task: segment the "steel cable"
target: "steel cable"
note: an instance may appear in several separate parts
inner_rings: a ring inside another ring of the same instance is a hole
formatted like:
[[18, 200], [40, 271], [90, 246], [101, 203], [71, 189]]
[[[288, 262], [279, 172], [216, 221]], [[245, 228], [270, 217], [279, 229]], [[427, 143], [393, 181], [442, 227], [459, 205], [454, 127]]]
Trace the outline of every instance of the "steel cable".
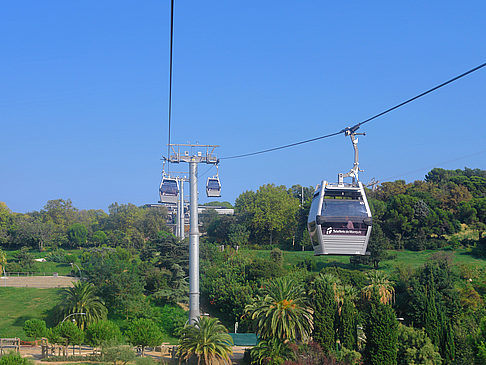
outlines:
[[347, 127], [337, 132], [314, 138], [281, 146], [271, 148], [259, 151], [226, 157], [221, 157], [220, 160], [224, 160], [240, 158], [271, 152], [296, 146], [335, 136], [349, 131], [353, 132], [357, 130], [360, 126], [380, 117], [409, 103], [418, 99], [449, 84], [462, 78], [486, 66], [486, 62], [459, 75], [434, 87], [411, 98], [371, 117], [363, 121], [356, 124], [352, 127]]

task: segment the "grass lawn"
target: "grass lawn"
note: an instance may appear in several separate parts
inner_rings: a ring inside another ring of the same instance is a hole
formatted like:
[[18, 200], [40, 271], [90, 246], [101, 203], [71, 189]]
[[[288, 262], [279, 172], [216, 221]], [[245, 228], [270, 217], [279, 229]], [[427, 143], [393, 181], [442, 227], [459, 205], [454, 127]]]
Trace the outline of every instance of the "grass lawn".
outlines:
[[19, 337], [23, 340], [28, 339], [22, 329], [25, 321], [31, 319], [45, 319], [48, 324], [53, 315], [52, 310], [59, 302], [61, 289], [47, 289], [25, 288], [0, 287], [0, 337]]
[[[73, 272], [71, 265], [67, 264], [51, 262], [35, 262], [35, 275], [45, 275], [49, 276], [56, 272], [60, 275], [70, 275], [72, 270], [73, 275], [79, 276], [78, 270], [75, 266]], [[28, 252], [33, 255], [35, 259], [41, 258], [45, 258], [52, 250], [39, 251], [40, 250], [33, 249]], [[15, 256], [21, 250], [3, 250], [7, 255], [7, 261], [11, 262], [15, 261]], [[65, 250], [65, 253], [71, 255], [75, 255], [79, 257], [82, 252], [82, 249], [74, 249], [70, 250]], [[80, 265], [78, 262], [78, 266]]]
[[[60, 275], [66, 276], [71, 274], [72, 269], [70, 264], [57, 263], [53, 262], [38, 262], [35, 264], [37, 269], [35, 275], [43, 275], [45, 272], [45, 275], [49, 276], [56, 272]], [[79, 277], [79, 273], [78, 269], [74, 265], [73, 275]]]
[[[30, 249], [29, 252], [30, 253], [35, 257], [33, 258], [45, 258], [49, 253], [53, 251], [52, 249], [45, 249], [44, 251], [40, 251], [37, 249]], [[9, 249], [5, 250], [4, 248], [4, 251], [7, 255], [7, 260], [13, 260], [15, 256], [20, 250], [13, 250]], [[83, 251], [82, 249], [67, 249], [65, 250], [64, 250], [66, 254], [70, 254], [79, 256]]]
[[[416, 252], [404, 250], [405, 251], [390, 251], [398, 256], [393, 260], [387, 260], [380, 263], [380, 268], [382, 268], [386, 271], [392, 271], [399, 265], [418, 267], [427, 262], [431, 255], [437, 252], [442, 252], [439, 250], [428, 250]], [[442, 251], [443, 252], [452, 254], [454, 265], [466, 265], [475, 266], [481, 269], [486, 269], [486, 260], [476, 258], [470, 254], [470, 251], [466, 249], [455, 249], [457, 250], [446, 251]]]
[[[397, 266], [410, 266], [415, 268], [420, 266], [427, 262], [431, 255], [437, 252], [444, 252], [453, 254], [453, 263], [457, 265], [468, 265], [475, 266], [481, 269], [486, 269], [486, 260], [476, 258], [470, 254], [468, 250], [464, 249], [458, 249], [453, 251], [435, 250], [413, 251], [406, 250], [400, 251], [389, 251], [389, 253], [396, 257], [390, 260], [380, 262], [379, 268], [387, 272], [393, 272]], [[315, 263], [315, 271], [319, 271], [328, 266], [337, 266], [349, 269], [360, 269], [365, 270], [371, 268], [366, 266], [361, 265], [357, 267], [350, 264], [348, 256], [327, 255], [315, 256], [312, 251], [284, 251], [284, 261], [286, 265], [294, 265], [305, 260], [310, 260]], [[252, 252], [258, 257], [266, 258], [270, 258], [270, 250], [253, 250]]]

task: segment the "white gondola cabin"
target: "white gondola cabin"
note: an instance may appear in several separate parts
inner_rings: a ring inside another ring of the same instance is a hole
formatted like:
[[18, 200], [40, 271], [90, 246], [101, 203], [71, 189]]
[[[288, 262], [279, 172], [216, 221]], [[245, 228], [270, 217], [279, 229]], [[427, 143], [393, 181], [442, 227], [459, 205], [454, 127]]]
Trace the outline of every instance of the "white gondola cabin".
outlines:
[[161, 182], [159, 190], [160, 202], [162, 203], [177, 204], [178, 197], [179, 193], [179, 187], [178, 182], [176, 179], [168, 177], [164, 177]]
[[207, 197], [221, 197], [221, 184], [218, 176], [214, 177], [208, 177], [206, 187], [206, 191]]
[[371, 231], [372, 221], [371, 213], [362, 184], [358, 181], [356, 185], [348, 184], [330, 184], [324, 180], [315, 192], [311, 206], [308, 221], [308, 227], [315, 255], [365, 255]]

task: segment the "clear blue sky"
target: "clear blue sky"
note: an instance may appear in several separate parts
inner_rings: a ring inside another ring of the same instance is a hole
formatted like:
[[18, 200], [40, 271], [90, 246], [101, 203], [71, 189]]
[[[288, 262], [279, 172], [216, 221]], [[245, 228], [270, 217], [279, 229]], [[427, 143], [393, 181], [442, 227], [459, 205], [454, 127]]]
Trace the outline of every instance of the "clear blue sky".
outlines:
[[[175, 16], [173, 110], [173, 143], [220, 144], [219, 156], [244, 153], [327, 134], [353, 124], [486, 61], [486, 3], [482, 1], [370, 1], [176, 1]], [[159, 158], [166, 153], [169, 50], [169, 0], [149, 1], [29, 1], [3, 2], [0, 20], [0, 127], [0, 197], [13, 211], [24, 212], [41, 209], [48, 199], [70, 198], [78, 208], [106, 209], [111, 202], [142, 204], [157, 201], [162, 164]], [[368, 124], [360, 143], [361, 180], [400, 178], [410, 181], [421, 178], [434, 166], [449, 168], [486, 168], [486, 68], [437, 92]], [[264, 183], [315, 185], [323, 178], [333, 180], [352, 166], [352, 147], [348, 140], [340, 136], [287, 150], [244, 159], [223, 161], [219, 169], [224, 191], [221, 199], [232, 202], [243, 190], [254, 190]], [[200, 202], [208, 201], [201, 186]]]

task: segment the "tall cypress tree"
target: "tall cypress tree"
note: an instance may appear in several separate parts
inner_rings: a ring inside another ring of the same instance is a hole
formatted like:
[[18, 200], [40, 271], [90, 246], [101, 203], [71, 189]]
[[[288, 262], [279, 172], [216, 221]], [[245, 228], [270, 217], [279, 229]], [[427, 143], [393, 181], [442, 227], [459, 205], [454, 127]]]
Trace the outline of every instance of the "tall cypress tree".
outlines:
[[342, 306], [341, 311], [338, 322], [338, 333], [339, 339], [342, 345], [347, 348], [353, 350], [357, 348], [357, 324], [356, 320], [357, 316], [357, 311], [352, 302], [349, 298], [345, 298]]
[[327, 353], [335, 349], [336, 338], [335, 322], [335, 318], [337, 310], [337, 306], [334, 297], [334, 292], [331, 284], [323, 280], [316, 280], [314, 283], [314, 290], [315, 292], [313, 300], [314, 312], [314, 322], [313, 339], [320, 344], [323, 350]]
[[454, 360], [455, 356], [455, 352], [454, 333], [453, 328], [450, 321], [446, 316], [442, 310], [440, 318], [440, 343], [439, 350], [445, 364], [452, 364]]
[[440, 345], [440, 326], [435, 298], [436, 292], [432, 285], [428, 288], [424, 315], [424, 328], [428, 336], [431, 340], [433, 344], [439, 347]]
[[364, 328], [366, 339], [366, 344], [363, 355], [365, 364], [370, 365], [397, 365], [397, 349], [398, 327], [398, 323], [396, 319], [396, 314], [390, 305], [382, 304], [376, 294], [372, 299], [368, 306], [368, 313]]

